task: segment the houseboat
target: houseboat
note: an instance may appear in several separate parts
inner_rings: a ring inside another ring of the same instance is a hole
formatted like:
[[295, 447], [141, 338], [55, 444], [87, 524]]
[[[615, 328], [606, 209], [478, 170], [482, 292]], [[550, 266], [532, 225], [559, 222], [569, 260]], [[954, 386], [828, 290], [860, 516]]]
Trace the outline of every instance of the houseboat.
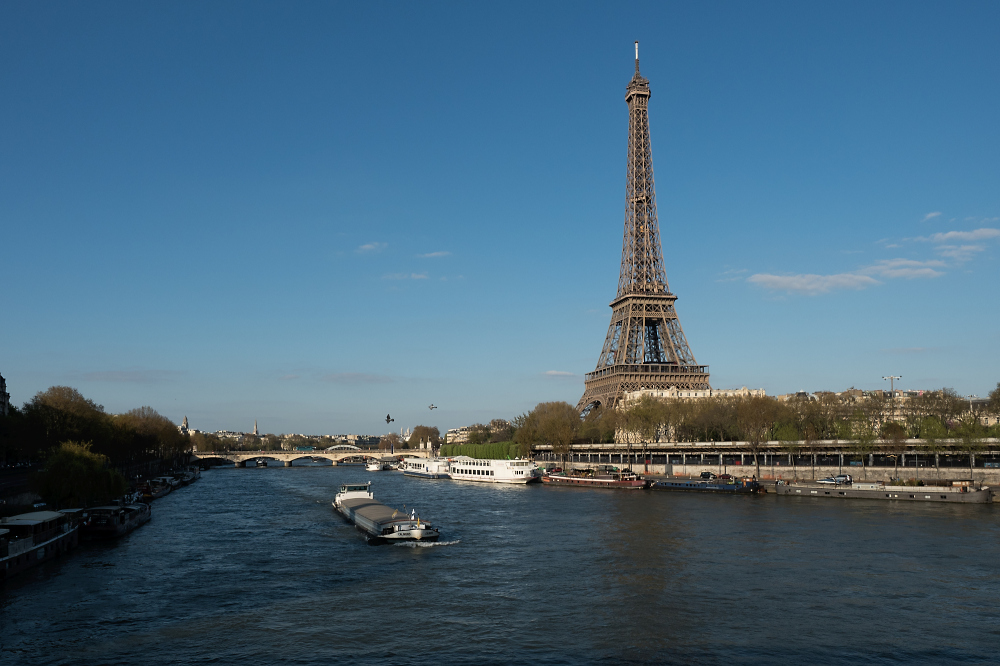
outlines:
[[124, 536], [151, 519], [151, 508], [149, 504], [138, 502], [140, 503], [96, 507], [87, 510], [87, 516], [82, 525], [83, 537], [91, 539], [114, 538]]
[[886, 484], [882, 482], [855, 482], [849, 485], [824, 485], [808, 483], [776, 483], [775, 492], [779, 495], [831, 499], [868, 499], [910, 502], [981, 503], [993, 502], [993, 490], [988, 486], [978, 486], [971, 480], [957, 480], [946, 485], [904, 486]]
[[542, 476], [542, 482], [548, 485], [593, 488], [630, 489], [643, 489], [648, 485], [648, 481], [630, 470], [614, 470], [598, 471], [587, 469], [573, 470], [569, 472], [549, 473]]
[[0, 519], [0, 582], [24, 570], [53, 558], [76, 546], [79, 540], [79, 529], [71, 516], [56, 511], [38, 511], [16, 515]]

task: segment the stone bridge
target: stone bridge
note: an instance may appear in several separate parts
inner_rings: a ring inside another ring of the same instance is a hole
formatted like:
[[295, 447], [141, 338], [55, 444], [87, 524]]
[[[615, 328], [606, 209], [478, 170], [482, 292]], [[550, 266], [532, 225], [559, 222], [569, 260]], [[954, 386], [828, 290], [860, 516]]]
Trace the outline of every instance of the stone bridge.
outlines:
[[330, 460], [334, 466], [343, 460], [350, 458], [361, 458], [367, 460], [396, 460], [398, 456], [403, 455], [410, 457], [428, 457], [430, 452], [426, 450], [412, 449], [403, 449], [391, 454], [387, 451], [365, 450], [354, 447], [337, 447], [336, 449], [311, 451], [219, 451], [207, 452], [197, 451], [192, 454], [192, 460], [220, 459], [235, 463], [235, 467], [245, 467], [248, 461], [262, 459], [282, 461], [286, 467], [292, 466], [293, 461], [301, 459], [321, 459]]

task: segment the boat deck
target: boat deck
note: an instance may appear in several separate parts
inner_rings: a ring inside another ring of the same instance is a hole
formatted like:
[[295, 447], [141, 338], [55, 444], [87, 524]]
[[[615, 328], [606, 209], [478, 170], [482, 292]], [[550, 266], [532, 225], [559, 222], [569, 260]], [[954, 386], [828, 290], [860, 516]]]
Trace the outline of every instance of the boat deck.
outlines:
[[992, 490], [987, 487], [963, 491], [959, 488], [927, 486], [882, 486], [874, 488], [875, 484], [856, 484], [861, 487], [848, 485], [792, 484], [780, 484], [775, 487], [775, 492], [780, 495], [837, 499], [866, 499], [929, 502], [972, 503], [987, 503], [993, 500]]
[[341, 501], [341, 505], [346, 509], [359, 515], [375, 523], [383, 524], [395, 520], [409, 520], [409, 515], [401, 511], [393, 509], [370, 498], [359, 498], [355, 499], [348, 499]]

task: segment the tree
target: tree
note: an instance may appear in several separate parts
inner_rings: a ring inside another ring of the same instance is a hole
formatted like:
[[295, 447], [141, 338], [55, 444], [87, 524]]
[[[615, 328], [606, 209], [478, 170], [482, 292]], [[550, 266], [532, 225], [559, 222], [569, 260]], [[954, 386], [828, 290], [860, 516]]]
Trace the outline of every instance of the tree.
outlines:
[[793, 477], [797, 479], [797, 463], [796, 459], [801, 450], [801, 446], [798, 432], [792, 424], [784, 423], [776, 428], [774, 434], [775, 439], [781, 442], [781, 448], [788, 456], [792, 464], [793, 470]]
[[905, 453], [906, 447], [906, 428], [902, 425], [894, 421], [885, 424], [882, 428], [882, 436], [884, 443], [884, 447], [892, 456], [894, 460], [894, 478], [898, 479], [898, 465], [899, 457]]
[[515, 440], [521, 450], [529, 452], [534, 444], [550, 444], [554, 453], [560, 456], [561, 461], [565, 462], [565, 457], [570, 451], [570, 446], [576, 437], [580, 428], [580, 417], [574, 406], [564, 402], [540, 403], [522, 419], [514, 420], [519, 424], [515, 433]]
[[511, 442], [514, 429], [510, 422], [503, 419], [492, 419], [488, 425], [490, 433], [490, 442], [498, 443], [503, 442]]
[[580, 426], [579, 435], [581, 439], [594, 443], [609, 443], [614, 442], [616, 432], [618, 428], [618, 417], [620, 413], [615, 409], [608, 410], [598, 406], [590, 410], [584, 418]]
[[385, 451], [393, 451], [401, 445], [402, 441], [401, 437], [395, 433], [389, 433], [382, 437], [379, 443], [379, 449]]
[[441, 439], [440, 432], [437, 427], [431, 427], [422, 425], [418, 425], [414, 429], [408, 441], [409, 448], [418, 448], [422, 442], [430, 442], [431, 448], [435, 449], [439, 447]]
[[940, 441], [948, 436], [947, 430], [938, 418], [934, 416], [925, 416], [922, 420], [920, 426], [920, 436], [924, 441], [923, 450], [929, 454], [933, 454], [935, 459], [935, 469], [940, 473], [939, 454], [945, 450], [945, 448]]
[[862, 472], [865, 479], [867, 471], [866, 459], [874, 450], [877, 437], [874, 429], [870, 420], [859, 410], [854, 419], [852, 425], [852, 430], [853, 442], [851, 446], [851, 451], [861, 458]]
[[773, 427], [776, 410], [774, 400], [765, 396], [751, 396], [740, 399], [737, 404], [736, 411], [737, 425], [748, 451], [753, 455], [757, 473], [757, 479], [761, 479], [759, 455], [763, 444], [768, 440]]
[[973, 475], [974, 456], [982, 451], [985, 447], [983, 440], [984, 433], [984, 429], [979, 420], [975, 415], [970, 412], [963, 418], [957, 429], [957, 433], [960, 437], [963, 452], [968, 454], [969, 460], [970, 476]]
[[24, 417], [28, 421], [25, 435], [33, 440], [30, 447], [39, 452], [58, 445], [65, 441], [85, 441], [96, 442], [101, 448], [113, 439], [109, 419], [102, 406], [86, 398], [75, 389], [67, 386], [53, 386], [45, 391], [37, 393], [24, 407]]
[[467, 442], [469, 444], [478, 445], [490, 441], [490, 430], [489, 426], [482, 424], [475, 424], [469, 427]]
[[996, 387], [989, 394], [989, 403], [988, 408], [991, 413], [996, 416], [1000, 416], [1000, 382], [998, 382]]
[[109, 457], [90, 451], [92, 444], [65, 441], [47, 455], [45, 461], [45, 469], [37, 474], [34, 480], [36, 489], [46, 502], [56, 508], [80, 508], [107, 503], [124, 493], [127, 487], [124, 477], [114, 469], [109, 468]]

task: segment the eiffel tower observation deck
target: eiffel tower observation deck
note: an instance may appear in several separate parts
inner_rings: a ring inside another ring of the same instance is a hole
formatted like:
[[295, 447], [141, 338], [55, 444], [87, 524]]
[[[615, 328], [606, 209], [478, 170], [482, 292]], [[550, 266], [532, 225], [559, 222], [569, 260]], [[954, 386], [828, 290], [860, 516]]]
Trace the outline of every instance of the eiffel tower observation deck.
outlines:
[[635, 74], [627, 86], [626, 99], [629, 110], [629, 126], [625, 213], [622, 258], [617, 294], [610, 305], [613, 311], [608, 333], [595, 370], [586, 375], [585, 391], [577, 406], [582, 413], [597, 407], [610, 408], [617, 406], [625, 393], [645, 389], [706, 390], [710, 388], [708, 366], [698, 365], [686, 339], [675, 309], [676, 295], [670, 292], [665, 272], [657, 214], [648, 117], [649, 81], [640, 75], [637, 41]]

